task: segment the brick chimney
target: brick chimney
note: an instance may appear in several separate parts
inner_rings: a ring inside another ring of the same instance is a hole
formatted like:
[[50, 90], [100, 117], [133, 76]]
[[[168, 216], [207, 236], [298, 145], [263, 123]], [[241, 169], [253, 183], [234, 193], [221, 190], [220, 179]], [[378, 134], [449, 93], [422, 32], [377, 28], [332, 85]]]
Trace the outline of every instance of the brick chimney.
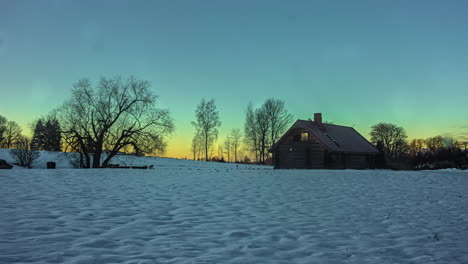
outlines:
[[314, 122], [317, 124], [322, 124], [322, 113], [314, 113]]

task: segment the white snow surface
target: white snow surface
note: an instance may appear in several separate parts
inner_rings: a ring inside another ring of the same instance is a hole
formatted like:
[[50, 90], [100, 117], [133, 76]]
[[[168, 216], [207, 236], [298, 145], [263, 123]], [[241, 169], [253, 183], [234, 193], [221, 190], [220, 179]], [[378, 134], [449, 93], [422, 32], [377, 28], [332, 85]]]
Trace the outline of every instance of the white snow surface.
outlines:
[[142, 165], [154, 161], [155, 170], [107, 169], [24, 169], [0, 170], [0, 263], [468, 263], [468, 172], [454, 170], [409, 172], [399, 172], [380, 170], [273, 170], [269, 167], [211, 163], [159, 158], [139, 158]]
[[[208, 162], [202, 162], [190, 160], [184, 160], [172, 158], [146, 157], [140, 157], [129, 155], [117, 155], [111, 160], [110, 164], [118, 164], [124, 166], [148, 166], [152, 165], [159, 168], [166, 167], [202, 167], [213, 166], [214, 163]], [[56, 168], [59, 169], [72, 168], [68, 159], [67, 156], [72, 155], [76, 155], [76, 153], [69, 153], [46, 151], [39, 151], [40, 155], [38, 159], [33, 162], [32, 167], [34, 169], [45, 169], [47, 162], [51, 161], [56, 162]], [[15, 161], [13, 157], [9, 153], [10, 149], [0, 149], [0, 159], [2, 159], [13, 165]], [[260, 169], [272, 169], [268, 166], [254, 166]], [[225, 166], [236, 167], [236, 164], [225, 164]], [[18, 166], [14, 166], [14, 169], [25, 169]], [[105, 158], [104, 154], [101, 159]]]

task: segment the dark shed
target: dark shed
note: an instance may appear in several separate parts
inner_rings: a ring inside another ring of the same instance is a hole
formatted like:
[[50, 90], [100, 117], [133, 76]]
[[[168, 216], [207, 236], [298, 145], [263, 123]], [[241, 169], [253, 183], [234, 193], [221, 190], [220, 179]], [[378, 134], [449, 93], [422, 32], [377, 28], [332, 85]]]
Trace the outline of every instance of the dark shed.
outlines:
[[360, 169], [374, 168], [375, 158], [380, 152], [353, 128], [331, 124], [323, 123], [321, 113], [314, 114], [314, 121], [310, 120], [297, 120], [293, 125], [272, 147], [270, 151], [273, 155], [273, 163], [276, 169]]

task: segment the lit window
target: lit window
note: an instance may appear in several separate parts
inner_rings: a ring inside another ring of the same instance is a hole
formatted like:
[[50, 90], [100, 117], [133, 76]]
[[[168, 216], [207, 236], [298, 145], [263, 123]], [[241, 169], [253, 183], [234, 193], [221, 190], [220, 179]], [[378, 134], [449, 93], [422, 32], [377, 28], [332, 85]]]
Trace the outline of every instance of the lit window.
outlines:
[[306, 132], [302, 133], [301, 134], [301, 141], [304, 142], [308, 141], [308, 133]]

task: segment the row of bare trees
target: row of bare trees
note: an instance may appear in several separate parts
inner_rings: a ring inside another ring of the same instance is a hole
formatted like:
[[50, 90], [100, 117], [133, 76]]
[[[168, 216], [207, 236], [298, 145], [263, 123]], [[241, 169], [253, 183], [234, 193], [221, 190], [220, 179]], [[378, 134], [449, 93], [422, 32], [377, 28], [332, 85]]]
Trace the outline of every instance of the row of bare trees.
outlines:
[[[226, 161], [231, 162], [233, 157], [235, 162], [239, 161], [238, 156], [242, 135], [240, 129], [233, 129], [224, 141], [224, 150], [222, 145], [218, 145], [217, 155], [215, 157], [215, 144], [218, 138], [218, 130], [221, 125], [221, 123], [218, 110], [214, 99], [207, 100], [203, 99], [197, 106], [195, 110], [196, 121], [191, 122], [195, 129], [195, 134], [192, 140], [191, 149], [194, 160], [209, 160]], [[224, 159], [224, 154], [227, 154], [227, 160]]]
[[434, 136], [436, 137], [430, 137], [425, 139], [421, 138], [416, 138], [410, 141], [409, 145], [409, 149], [410, 153], [416, 153], [424, 151], [436, 152], [442, 149], [447, 148], [452, 148], [466, 150], [468, 149], [468, 141], [459, 141], [454, 139], [450, 137]]
[[[60, 144], [64, 144], [65, 150], [79, 153], [78, 167], [91, 168], [106, 167], [114, 156], [123, 151], [129, 153], [140, 155], [148, 153], [161, 154], [166, 150], [166, 138], [174, 129], [173, 121], [168, 110], [158, 107], [156, 95], [151, 91], [149, 81], [139, 80], [133, 77], [125, 78], [118, 77], [108, 78], [103, 77], [94, 85], [89, 79], [83, 79], [74, 84], [71, 97], [51, 114], [55, 117], [52, 121], [39, 119], [33, 128], [34, 136], [32, 144], [21, 135], [21, 129], [17, 123], [0, 116], [0, 147], [7, 148], [14, 148], [16, 144], [21, 149], [28, 149], [61, 150]], [[50, 146], [49, 142], [52, 137], [54, 146]]]
[[451, 168], [464, 168], [468, 166], [468, 142], [461, 142], [449, 137], [436, 136], [425, 139], [417, 138], [408, 142], [406, 132], [402, 127], [389, 123], [380, 123], [373, 126], [370, 133], [371, 141], [383, 154], [380, 166], [383, 167], [399, 169], [428, 169]]
[[[53, 112], [54, 121], [49, 122], [51, 127], [56, 124], [56, 133], [36, 133], [33, 143], [22, 135], [20, 125], [0, 115], [0, 148], [15, 148], [15, 146], [30, 149], [32, 145], [45, 150], [44, 143], [49, 142], [41, 137], [47, 134], [52, 134], [56, 141], [64, 146], [66, 151], [78, 152], [78, 167], [88, 168], [107, 167], [114, 156], [121, 152], [139, 155], [150, 154], [162, 155], [167, 148], [167, 138], [174, 130], [174, 123], [168, 110], [158, 106], [158, 97], [151, 91], [149, 82], [132, 77], [126, 78], [102, 78], [95, 85], [88, 79], [79, 80], [73, 87], [71, 97]], [[287, 130], [293, 121], [293, 116], [288, 111], [283, 100], [269, 98], [262, 104], [256, 107], [251, 103], [247, 106], [243, 132], [239, 129], [232, 129], [221, 144], [217, 145], [217, 159], [231, 161], [237, 162], [243, 159], [239, 152], [251, 154], [257, 163], [264, 163], [270, 157], [269, 150]], [[415, 139], [408, 143], [406, 133], [402, 127], [388, 123], [379, 123], [372, 127], [370, 134], [372, 143], [380, 149], [388, 160], [402, 160], [411, 155], [431, 153], [440, 153], [446, 149], [460, 150], [464, 147], [466, 153], [467, 144], [449, 138], [437, 137], [425, 139]], [[195, 120], [191, 124], [196, 128], [191, 148], [193, 159], [209, 160], [216, 156], [216, 143], [221, 123], [214, 99], [208, 100], [203, 99], [195, 110]], [[47, 127], [47, 120], [43, 126], [38, 120], [34, 130], [40, 131], [42, 126]], [[59, 150], [60, 145], [53, 148]]]
[[[241, 149], [241, 144], [244, 144], [243, 150], [253, 155], [257, 163], [264, 163], [269, 156], [269, 149], [282, 135], [292, 123], [292, 115], [287, 111], [284, 101], [277, 99], [269, 98], [260, 106], [254, 109], [253, 104], [249, 104], [246, 111], [246, 117], [244, 127], [244, 133], [239, 129], [232, 129], [224, 140], [223, 144], [218, 145], [217, 160], [238, 162], [246, 160], [246, 157], [241, 157], [239, 153]], [[198, 160], [202, 159], [209, 160], [213, 158], [214, 148], [218, 135], [218, 129], [221, 124], [219, 117], [219, 112], [217, 111], [214, 99], [208, 101], [204, 99], [200, 103], [196, 108], [195, 112], [196, 120], [191, 124], [197, 129], [192, 140], [191, 151], [194, 159]], [[225, 154], [227, 159], [223, 158]]]
[[[71, 97], [58, 108], [53, 111], [54, 120], [60, 128], [59, 132], [65, 152], [70, 151], [79, 153], [77, 162], [79, 167], [86, 168], [107, 167], [113, 157], [122, 151], [128, 153], [140, 155], [149, 153], [156, 154], [163, 154], [167, 146], [166, 138], [174, 129], [173, 121], [168, 110], [157, 107], [157, 96], [152, 93], [149, 82], [131, 77], [125, 79], [120, 77], [110, 78], [102, 78], [95, 85], [89, 79], [83, 79], [74, 84]], [[241, 143], [245, 143], [245, 150], [254, 154], [257, 162], [263, 163], [268, 156], [268, 149], [279, 137], [284, 131], [292, 120], [292, 116], [286, 111], [283, 100], [268, 99], [263, 105], [254, 110], [251, 104], [247, 110], [247, 118], [251, 117], [250, 123], [246, 122], [243, 135], [240, 129], [233, 129], [224, 141], [224, 150], [218, 145], [218, 158], [224, 159], [226, 153], [228, 161], [238, 161], [242, 159], [239, 155]], [[221, 123], [214, 99], [208, 100], [203, 99], [196, 109], [196, 120], [192, 123], [196, 129], [192, 144], [193, 158], [209, 160], [213, 155], [215, 143], [218, 137], [218, 129]], [[2, 147], [11, 148], [16, 141], [20, 140], [21, 128], [16, 123], [0, 117], [0, 142]], [[42, 146], [42, 133], [36, 133], [32, 146]], [[39, 130], [44, 120], [39, 120], [33, 130]]]
[[14, 121], [9, 121], [4, 117], [0, 115], [0, 148], [10, 149], [9, 153], [14, 160], [15, 164], [25, 167], [31, 167], [33, 161], [38, 158], [40, 154], [37, 150], [33, 149], [30, 138], [22, 134], [22, 130], [20, 126]]
[[286, 109], [284, 101], [279, 99], [269, 98], [260, 106], [256, 108], [251, 104], [248, 105], [246, 112], [244, 127], [244, 143], [247, 149], [255, 156], [255, 160], [259, 163], [264, 163], [269, 156], [269, 150], [279, 139], [289, 127], [293, 120], [293, 116]]
[[[240, 158], [239, 153], [241, 146], [242, 141], [241, 140], [243, 136], [241, 130], [237, 128], [231, 130], [229, 135], [225, 138], [224, 143], [225, 152], [224, 152], [227, 156], [227, 161], [230, 162], [232, 161], [237, 162], [241, 161], [241, 156]], [[222, 153], [220, 157], [223, 157]]]

